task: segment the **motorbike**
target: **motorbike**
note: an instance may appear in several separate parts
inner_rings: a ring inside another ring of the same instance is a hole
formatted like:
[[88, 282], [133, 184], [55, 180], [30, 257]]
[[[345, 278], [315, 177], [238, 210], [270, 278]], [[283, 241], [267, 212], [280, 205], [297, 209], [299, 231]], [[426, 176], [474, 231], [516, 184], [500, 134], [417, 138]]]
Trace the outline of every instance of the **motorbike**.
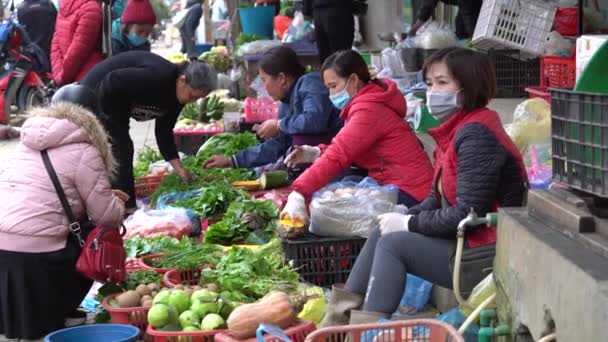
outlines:
[[20, 126], [25, 120], [24, 113], [34, 106], [39, 106], [49, 104], [55, 86], [50, 71], [50, 61], [44, 52], [34, 43], [30, 39], [27, 33], [17, 21], [15, 11], [11, 7], [11, 14], [8, 20], [0, 25], [0, 62], [3, 66], [0, 70], [0, 124], [8, 124], [14, 126]]

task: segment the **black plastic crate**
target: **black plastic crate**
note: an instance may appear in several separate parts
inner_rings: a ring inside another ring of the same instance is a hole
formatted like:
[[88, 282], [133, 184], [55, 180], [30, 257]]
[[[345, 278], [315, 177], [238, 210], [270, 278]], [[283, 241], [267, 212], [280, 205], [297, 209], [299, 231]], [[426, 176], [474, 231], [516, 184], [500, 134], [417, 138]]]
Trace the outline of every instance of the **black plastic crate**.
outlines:
[[497, 86], [497, 98], [511, 98], [528, 97], [525, 88], [533, 86], [538, 86], [540, 83], [540, 58], [536, 58], [527, 60], [521, 60], [519, 50], [491, 50], [486, 52], [491, 59], [495, 67]]
[[302, 238], [295, 240], [282, 240], [283, 249], [287, 260], [293, 261], [294, 265], [297, 269], [301, 279], [318, 286], [327, 287], [337, 283], [345, 283], [350, 272], [366, 240], [367, 239], [357, 237], [347, 238], [332, 238], [320, 237], [310, 233]]
[[604, 198], [608, 198], [608, 95], [603, 94], [585, 93], [551, 88], [552, 146], [552, 158], [553, 180], [584, 192]]

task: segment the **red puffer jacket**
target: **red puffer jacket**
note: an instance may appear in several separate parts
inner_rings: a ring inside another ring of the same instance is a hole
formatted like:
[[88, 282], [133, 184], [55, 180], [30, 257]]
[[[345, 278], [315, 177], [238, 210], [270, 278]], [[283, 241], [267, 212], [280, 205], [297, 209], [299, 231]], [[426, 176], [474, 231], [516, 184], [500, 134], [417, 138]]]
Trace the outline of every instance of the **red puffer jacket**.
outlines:
[[292, 189], [307, 197], [311, 195], [353, 164], [368, 170], [368, 175], [383, 184], [393, 184], [418, 201], [422, 201], [429, 193], [433, 175], [433, 168], [428, 157], [419, 143], [414, 133], [405, 121], [406, 102], [394, 83], [383, 79], [380, 84], [372, 83], [361, 89], [342, 112], [341, 117], [346, 121], [344, 126], [329, 146], [320, 146], [323, 152], [320, 158], [292, 184]]
[[92, 67], [103, 60], [100, 37], [103, 18], [101, 4], [98, 0], [61, 0], [57, 18], [55, 32], [52, 43], [51, 58], [53, 78], [57, 84], [62, 85], [81, 80]]

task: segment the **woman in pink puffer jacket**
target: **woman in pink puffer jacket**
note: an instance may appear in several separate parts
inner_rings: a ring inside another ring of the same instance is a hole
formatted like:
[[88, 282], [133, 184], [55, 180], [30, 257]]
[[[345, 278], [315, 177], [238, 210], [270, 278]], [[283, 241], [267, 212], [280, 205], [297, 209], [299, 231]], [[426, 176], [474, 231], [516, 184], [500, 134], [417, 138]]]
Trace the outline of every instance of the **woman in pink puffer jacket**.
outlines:
[[0, 338], [38, 339], [53, 331], [64, 327], [65, 320], [73, 314], [93, 283], [76, 272], [75, 263], [80, 253], [80, 247], [68, 228], [68, 220], [41, 158], [41, 152], [46, 149], [75, 215], [79, 220], [88, 217], [98, 225], [109, 227], [119, 227], [124, 215], [123, 193], [111, 190], [109, 176], [113, 167], [112, 157], [105, 131], [92, 113], [77, 105], [61, 103], [45, 108], [35, 108], [22, 128], [20, 142], [8, 167], [0, 176], [0, 197], [2, 201], [2, 211], [0, 215]]

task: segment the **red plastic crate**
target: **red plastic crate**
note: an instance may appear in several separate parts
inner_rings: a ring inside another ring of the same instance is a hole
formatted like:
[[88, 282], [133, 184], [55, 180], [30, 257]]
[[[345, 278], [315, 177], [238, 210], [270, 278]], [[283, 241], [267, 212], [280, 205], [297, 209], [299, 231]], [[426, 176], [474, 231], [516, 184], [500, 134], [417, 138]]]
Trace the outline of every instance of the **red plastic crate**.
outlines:
[[526, 88], [526, 92], [528, 92], [529, 96], [529, 98], [541, 98], [545, 100], [550, 104], [551, 102], [551, 95], [547, 88], [545, 87], [530, 87]]
[[112, 323], [117, 324], [126, 324], [135, 326], [139, 328], [142, 337], [146, 331], [148, 324], [147, 315], [150, 308], [148, 307], [117, 308], [110, 305], [110, 301], [115, 298], [119, 294], [114, 294], [109, 296], [108, 296], [103, 300], [102, 305], [105, 310], [108, 311]]
[[127, 273], [128, 272], [134, 272], [142, 269], [140, 265], [139, 266], [139, 261], [136, 257], [135, 259], [127, 259], [125, 264]]
[[564, 88], [570, 89], [574, 88], [576, 81], [576, 62], [575, 57], [563, 58], [565, 57], [548, 56], [542, 58], [541, 67], [541, 87]]
[[246, 98], [245, 103], [245, 121], [249, 123], [260, 123], [269, 120], [274, 119], [278, 119], [279, 111], [279, 103], [266, 98], [261, 99], [253, 98]]
[[[316, 326], [312, 322], [301, 320], [295, 325], [285, 330], [285, 334], [294, 342], [304, 342], [307, 336], [316, 330]], [[252, 338], [241, 340], [237, 339], [233, 337], [226, 331], [220, 333], [215, 336], [214, 342], [257, 342], [257, 338]], [[283, 341], [271, 335], [264, 334], [264, 340], [268, 342], [281, 342]]]
[[137, 198], [142, 198], [147, 197], [153, 194], [156, 190], [160, 184], [164, 176], [150, 176], [148, 177], [141, 177], [135, 178], [135, 194]]
[[165, 273], [163, 277], [163, 284], [168, 288], [173, 288], [177, 285], [181, 284], [183, 285], [194, 286], [199, 285], [201, 276], [202, 269], [213, 266], [209, 265], [207, 266], [203, 266], [200, 270], [189, 270], [181, 272], [177, 270], [171, 270]]
[[152, 338], [152, 342], [214, 342], [214, 337], [219, 333], [225, 330], [210, 330], [206, 331], [184, 332], [180, 331], [172, 332], [162, 331], [156, 330], [150, 326], [148, 326], [146, 332], [147, 336]]

